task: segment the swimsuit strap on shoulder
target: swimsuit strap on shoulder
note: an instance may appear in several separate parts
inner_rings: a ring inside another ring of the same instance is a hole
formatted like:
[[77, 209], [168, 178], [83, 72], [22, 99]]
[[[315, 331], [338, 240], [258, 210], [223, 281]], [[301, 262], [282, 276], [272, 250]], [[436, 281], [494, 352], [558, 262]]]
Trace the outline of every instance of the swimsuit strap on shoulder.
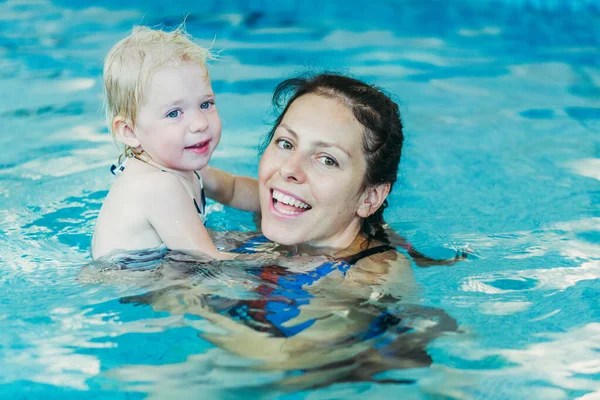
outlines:
[[[176, 174], [173, 174], [179, 179], [187, 193], [193, 201], [195, 207], [203, 222], [205, 222], [206, 216], [205, 212], [206, 204], [206, 199], [202, 180], [201, 176], [196, 172], [198, 171], [193, 171], [198, 180], [200, 188], [200, 204], [197, 202], [193, 192], [188, 186], [184, 180], [184, 178]], [[166, 173], [171, 171], [164, 169], [159, 166], [153, 164], [141, 159], [136, 156], [135, 158], [152, 166]]]
[[[185, 178], [182, 177], [176, 174], [172, 174], [177, 177], [177, 178], [182, 184], [186, 191], [192, 200], [193, 199], [195, 202], [195, 198], [193, 193], [186, 183]], [[169, 172], [169, 171], [162, 169], [160, 170], [163, 172]]]
[[197, 171], [193, 171], [199, 182], [200, 188], [203, 189], [203, 182], [201, 177], [198, 173]]
[[348, 262], [348, 264], [352, 265], [362, 259], [373, 255], [382, 253], [391, 250], [396, 249], [389, 245], [383, 245], [367, 249], [353, 255], [346, 257], [342, 257], [337, 260]]
[[[182, 177], [175, 175], [181, 182], [190, 197], [193, 201], [195, 207], [203, 222], [205, 222], [205, 217], [206, 199], [203, 186], [202, 180], [200, 175], [195, 171], [194, 172], [199, 182], [200, 190], [200, 203], [199, 205], [192, 191], [188, 186]], [[160, 169], [164, 172], [168, 172], [168, 171]]]
[[206, 198], [204, 190], [203, 183], [201, 176], [196, 172], [198, 171], [193, 171], [196, 176], [198, 180], [200, 188], [200, 203], [202, 204], [198, 205], [198, 204], [193, 196], [191, 197], [194, 199], [194, 203], [199, 214], [200, 214], [204, 216], [205, 215], [206, 203]]
[[111, 165], [110, 170], [110, 172], [114, 175], [118, 175], [124, 171], [126, 166], [129, 159], [130, 158], [124, 158], [126, 159], [119, 163], [118, 162]]

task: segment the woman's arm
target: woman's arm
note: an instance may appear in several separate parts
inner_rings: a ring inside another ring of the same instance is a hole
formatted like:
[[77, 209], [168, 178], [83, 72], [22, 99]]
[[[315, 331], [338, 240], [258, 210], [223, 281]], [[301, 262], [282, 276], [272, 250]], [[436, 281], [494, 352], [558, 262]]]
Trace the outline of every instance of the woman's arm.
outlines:
[[242, 210], [248, 211], [259, 212], [260, 208], [257, 180], [253, 178], [244, 176], [238, 176], [231, 174], [219, 169], [207, 166], [200, 171], [206, 195], [212, 199], [222, 204]]

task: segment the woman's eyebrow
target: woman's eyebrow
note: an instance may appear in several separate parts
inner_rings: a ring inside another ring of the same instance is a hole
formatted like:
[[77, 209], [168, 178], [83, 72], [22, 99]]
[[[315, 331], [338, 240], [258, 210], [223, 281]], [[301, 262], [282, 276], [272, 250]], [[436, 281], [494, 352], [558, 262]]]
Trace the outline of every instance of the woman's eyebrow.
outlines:
[[290, 133], [294, 138], [295, 139], [299, 138], [298, 137], [297, 133], [293, 130], [286, 124], [282, 122], [279, 126], [280, 127], [281, 127]]
[[350, 153], [340, 146], [329, 142], [321, 141], [317, 141], [313, 143], [319, 147], [340, 149], [338, 150], [342, 151], [348, 158], [352, 158], [351, 157]]
[[[338, 145], [333, 143], [320, 140], [313, 142], [317, 147], [332, 148], [338, 149], [344, 153], [348, 158], [352, 158], [352, 157], [348, 151], [342, 147]], [[298, 134], [293, 130], [286, 124], [282, 122], [279, 126], [286, 130], [296, 141], [298, 138]]]

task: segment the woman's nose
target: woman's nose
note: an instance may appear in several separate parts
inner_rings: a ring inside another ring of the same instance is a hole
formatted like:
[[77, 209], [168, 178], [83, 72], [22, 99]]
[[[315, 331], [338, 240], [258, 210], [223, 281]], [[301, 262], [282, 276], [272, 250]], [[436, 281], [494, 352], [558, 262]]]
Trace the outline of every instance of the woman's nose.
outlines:
[[280, 169], [280, 173], [284, 180], [294, 183], [303, 183], [306, 179], [305, 163], [305, 159], [304, 155], [300, 152], [295, 152], [292, 156], [287, 159], [282, 165]]
[[193, 132], [203, 132], [208, 128], [209, 124], [208, 120], [206, 116], [202, 110], [196, 110], [193, 114], [190, 123], [190, 131]]

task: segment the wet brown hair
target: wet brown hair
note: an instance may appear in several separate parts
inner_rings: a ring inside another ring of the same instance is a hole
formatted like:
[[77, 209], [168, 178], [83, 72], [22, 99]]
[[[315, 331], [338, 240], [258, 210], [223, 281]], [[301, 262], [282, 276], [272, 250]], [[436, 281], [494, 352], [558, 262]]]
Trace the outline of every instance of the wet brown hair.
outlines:
[[[385, 93], [380, 89], [374, 86], [353, 78], [339, 74], [329, 73], [324, 73], [316, 75], [296, 77], [288, 79], [278, 84], [273, 94], [272, 103], [274, 108], [280, 112], [273, 127], [263, 140], [261, 154], [273, 138], [275, 131], [282, 121], [291, 104], [300, 97], [307, 94], [313, 94], [340, 100], [351, 110], [354, 116], [364, 128], [363, 143], [363, 153], [367, 164], [363, 187], [375, 186], [385, 183], [390, 183], [390, 189], [396, 181], [402, 150], [404, 137], [402, 123], [398, 105]], [[385, 232], [383, 214], [388, 205], [387, 198], [378, 210], [363, 221], [361, 227], [361, 231], [369, 240], [373, 239], [385, 242], [389, 241]]]

